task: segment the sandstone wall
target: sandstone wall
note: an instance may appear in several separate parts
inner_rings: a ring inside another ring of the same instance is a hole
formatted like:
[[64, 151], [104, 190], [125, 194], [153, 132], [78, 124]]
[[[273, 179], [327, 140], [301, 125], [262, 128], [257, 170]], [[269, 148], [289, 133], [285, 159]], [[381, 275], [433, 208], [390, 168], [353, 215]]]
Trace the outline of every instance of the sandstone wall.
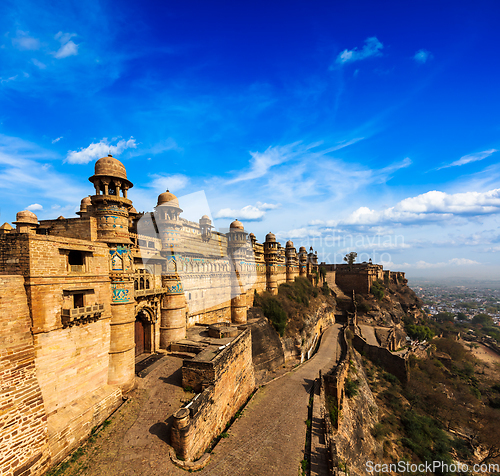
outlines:
[[47, 420], [42, 395], [35, 371], [35, 353], [30, 329], [31, 323], [24, 286], [24, 278], [20, 276], [5, 276], [0, 276], [0, 373], [1, 379], [0, 402], [0, 475], [7, 476], [23, 474], [27, 475], [38, 475], [43, 473], [50, 463], [50, 456], [48, 444]]
[[[202, 455], [213, 439], [219, 435], [233, 416], [246, 401], [254, 389], [255, 383], [252, 361], [252, 347], [250, 330], [246, 329], [237, 337], [211, 361], [207, 362], [185, 361], [184, 365], [189, 367], [187, 382], [191, 382], [196, 388], [201, 382], [206, 387], [196, 398], [193, 403], [188, 405], [188, 410], [182, 409], [175, 414], [171, 437], [172, 443], [178, 457], [188, 460], [196, 460]], [[185, 371], [183, 366], [183, 385]]]

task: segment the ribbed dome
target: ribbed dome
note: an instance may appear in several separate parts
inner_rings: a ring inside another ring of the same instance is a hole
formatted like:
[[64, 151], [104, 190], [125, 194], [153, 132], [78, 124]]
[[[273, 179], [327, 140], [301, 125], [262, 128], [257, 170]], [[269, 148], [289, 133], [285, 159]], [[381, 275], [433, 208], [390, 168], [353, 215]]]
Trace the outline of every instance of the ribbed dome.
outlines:
[[266, 242], [275, 242], [276, 240], [276, 235], [271, 232], [266, 235]]
[[95, 165], [95, 176], [108, 176], [121, 178], [123, 179], [127, 179], [126, 170], [124, 165], [118, 160], [110, 155], [106, 157], [100, 158]]
[[230, 229], [233, 229], [244, 230], [244, 227], [242, 223], [238, 220], [234, 220], [230, 225]]
[[24, 210], [19, 212], [16, 214], [16, 221], [20, 223], [31, 223], [38, 224], [38, 219], [36, 215], [32, 212], [28, 210]]
[[163, 205], [167, 205], [171, 207], [179, 208], [178, 198], [167, 190], [166, 192], [162, 193], [158, 196], [157, 206]]
[[288, 242], [287, 240], [286, 247], [289, 248], [293, 248], [294, 246], [292, 241], [290, 239]]

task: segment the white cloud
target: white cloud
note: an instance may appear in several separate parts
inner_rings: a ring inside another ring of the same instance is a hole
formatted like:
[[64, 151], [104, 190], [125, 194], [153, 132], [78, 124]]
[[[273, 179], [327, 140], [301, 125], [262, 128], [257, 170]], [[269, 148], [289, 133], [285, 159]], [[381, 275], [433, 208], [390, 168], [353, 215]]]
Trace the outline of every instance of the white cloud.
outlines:
[[27, 32], [19, 31], [17, 33], [17, 37], [12, 39], [12, 42], [15, 47], [21, 50], [38, 50], [40, 47], [40, 41], [36, 38], [29, 36]]
[[490, 156], [498, 150], [495, 149], [491, 149], [484, 151], [466, 155], [455, 161], [450, 164], [441, 167], [436, 170], [439, 170], [445, 168], [464, 165], [469, 163], [479, 161], [484, 159]]
[[265, 215], [267, 210], [273, 210], [279, 208], [281, 204], [273, 204], [258, 202], [254, 205], [248, 205], [242, 208], [238, 209], [224, 208], [220, 210], [215, 214], [215, 218], [227, 218], [240, 219], [252, 221], [260, 221]]
[[382, 56], [381, 50], [383, 49], [383, 44], [375, 37], [370, 37], [365, 40], [365, 43], [362, 49], [355, 48], [351, 50], [346, 49], [337, 56], [336, 63], [341, 64], [362, 60], [372, 56]]
[[257, 202], [256, 205], [257, 208], [261, 210], [271, 210], [276, 209], [281, 207], [281, 203], [273, 204]]
[[46, 67], [46, 65], [40, 61], [35, 58], [32, 58], [32, 63], [40, 69], [45, 69]]
[[429, 51], [422, 49], [421, 49], [415, 53], [414, 57], [413, 57], [416, 62], [422, 64], [426, 63], [427, 61], [433, 58], [433, 56]]
[[253, 221], [260, 220], [265, 216], [265, 211], [251, 205], [249, 205], [240, 209], [236, 209], [226, 208], [220, 210], [215, 214], [215, 218], [226, 218], [244, 220]]
[[53, 53], [55, 58], [60, 59], [79, 54], [78, 53], [78, 45], [74, 43], [71, 39], [72, 37], [77, 36], [75, 33], [67, 33], [59, 32], [55, 35], [55, 39], [60, 40], [61, 46], [57, 52]]
[[348, 225], [373, 225], [386, 222], [395, 223], [408, 223], [426, 221], [440, 221], [458, 216], [467, 217], [500, 213], [500, 188], [484, 192], [466, 192], [451, 194], [439, 191], [432, 191], [413, 197], [406, 198], [392, 207], [379, 211], [365, 207], [361, 207], [356, 210], [346, 219], [339, 222]]
[[29, 205], [26, 209], [31, 211], [42, 210], [43, 208], [43, 206], [37, 203], [36, 203]]
[[148, 186], [161, 193], [167, 190], [171, 191], [175, 191], [180, 190], [186, 187], [189, 182], [189, 178], [187, 176], [180, 174], [166, 175], [156, 174], [152, 174], [150, 177], [153, 179]]
[[62, 139], [63, 139], [63, 136], [57, 138], [53, 140], [52, 139], [52, 144], [54, 144], [58, 142]]
[[70, 40], [69, 42], [61, 46], [58, 51], [54, 53], [54, 57], [58, 59], [60, 59], [79, 54], [78, 53], [78, 46], [74, 42]]
[[416, 262], [415, 265], [406, 265], [413, 268], [419, 269], [440, 268], [450, 266], [460, 266], [475, 265], [482, 264], [477, 261], [469, 259], [463, 258], [453, 258], [446, 262], [430, 263], [426, 262], [422, 260]]
[[66, 162], [73, 164], [85, 164], [91, 161], [98, 159], [107, 155], [110, 153], [114, 155], [119, 155], [125, 150], [131, 148], [137, 148], [136, 140], [132, 137], [127, 140], [121, 140], [115, 145], [110, 145], [107, 138], [103, 138], [99, 143], [91, 143], [88, 147], [75, 151], [68, 151]]

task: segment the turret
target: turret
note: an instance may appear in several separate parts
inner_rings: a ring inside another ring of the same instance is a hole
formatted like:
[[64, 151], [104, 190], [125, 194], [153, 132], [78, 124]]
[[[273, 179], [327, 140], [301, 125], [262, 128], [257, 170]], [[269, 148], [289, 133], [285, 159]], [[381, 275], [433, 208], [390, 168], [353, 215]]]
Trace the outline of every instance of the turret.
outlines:
[[307, 277], [307, 252], [305, 247], [301, 246], [299, 250], [299, 273], [300, 277]]
[[160, 348], [165, 350], [169, 348], [170, 344], [184, 338], [186, 334], [186, 301], [182, 281], [179, 275], [176, 253], [181, 245], [181, 235], [182, 223], [180, 217], [182, 210], [179, 205], [178, 198], [168, 190], [159, 195], [154, 215], [162, 243], [161, 255], [165, 260], [162, 265], [162, 286], [166, 291], [162, 296], [160, 306], [161, 319], [160, 324]]
[[28, 210], [24, 210], [16, 213], [16, 221], [12, 223], [15, 224], [17, 233], [35, 234], [38, 226], [38, 219], [36, 215], [32, 212]]
[[266, 264], [266, 290], [273, 294], [278, 294], [277, 285], [277, 267], [278, 245], [276, 238], [274, 234], [270, 232], [270, 233], [266, 235], [266, 239], [264, 243], [264, 256]]
[[232, 276], [231, 289], [231, 321], [236, 324], [243, 324], [247, 322], [247, 300], [245, 288], [247, 276], [242, 268], [242, 264], [246, 258], [246, 250], [248, 245], [247, 238], [247, 234], [242, 223], [238, 220], [234, 220], [230, 225], [230, 230], [227, 235], [228, 243], [228, 253], [231, 260], [234, 273]]
[[129, 211], [132, 207], [132, 202], [127, 197], [127, 191], [134, 185], [127, 179], [126, 170], [123, 164], [113, 156], [109, 155], [98, 160], [95, 165], [95, 174], [88, 180], [94, 184], [95, 194], [90, 197], [90, 205], [87, 197], [82, 200], [80, 212], [82, 217], [91, 215], [95, 217], [97, 222], [97, 240], [108, 243], [109, 249], [109, 260], [111, 287], [111, 315], [108, 383], [119, 386], [125, 391], [131, 389], [135, 382], [135, 340], [134, 335], [135, 303], [133, 281], [133, 260], [131, 252], [131, 241], [129, 235]]
[[286, 244], [285, 252], [286, 266], [286, 282], [292, 282], [296, 279], [294, 278], [299, 275], [299, 264], [296, 250], [294, 246], [292, 241], [289, 240]]

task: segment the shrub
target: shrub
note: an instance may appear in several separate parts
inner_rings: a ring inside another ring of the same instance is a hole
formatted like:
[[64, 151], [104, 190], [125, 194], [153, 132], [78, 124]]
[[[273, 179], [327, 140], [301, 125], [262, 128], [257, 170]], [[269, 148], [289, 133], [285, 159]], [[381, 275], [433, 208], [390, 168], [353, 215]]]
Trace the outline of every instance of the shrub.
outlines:
[[352, 380], [348, 378], [345, 381], [345, 393], [348, 398], [352, 398], [358, 394], [358, 389], [360, 384], [358, 380]]
[[367, 303], [365, 302], [363, 302], [357, 305], [357, 309], [359, 312], [366, 313], [370, 311], [371, 310], [371, 306]]
[[384, 296], [384, 289], [383, 285], [379, 281], [375, 281], [372, 285], [370, 290], [377, 300], [380, 301]]
[[283, 337], [286, 326], [287, 318], [286, 313], [279, 302], [274, 298], [270, 297], [270, 298], [264, 300], [262, 304], [262, 309], [264, 314], [272, 323], [278, 333]]

